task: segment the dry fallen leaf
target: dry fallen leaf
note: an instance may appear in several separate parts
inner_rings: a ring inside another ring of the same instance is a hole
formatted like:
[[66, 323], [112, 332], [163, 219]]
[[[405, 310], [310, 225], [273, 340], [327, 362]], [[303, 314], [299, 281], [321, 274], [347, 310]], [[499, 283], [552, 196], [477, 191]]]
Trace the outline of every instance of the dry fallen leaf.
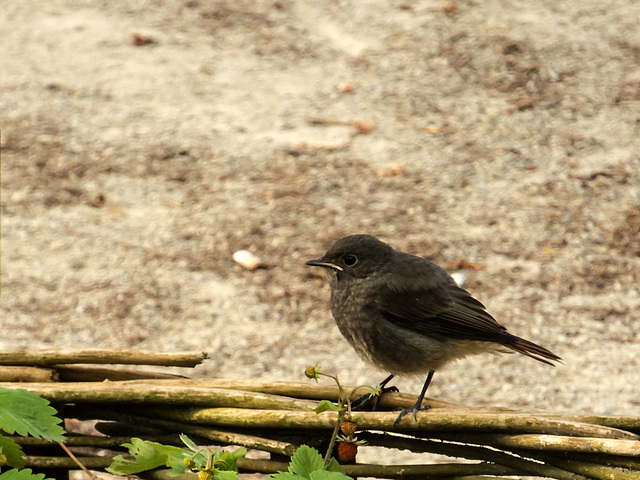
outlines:
[[450, 261], [448, 265], [448, 269], [464, 269], [477, 270], [481, 270], [485, 269], [485, 265], [478, 263], [473, 263], [463, 259], [455, 259]]
[[363, 135], [369, 134], [372, 130], [373, 130], [374, 126], [372, 122], [364, 121], [354, 121], [353, 124], [356, 129], [356, 134]]
[[451, 2], [447, 1], [445, 2], [444, 2], [442, 7], [443, 11], [446, 15], [454, 15], [458, 13], [458, 6]]
[[349, 81], [345, 81], [347, 82], [342, 82], [337, 85], [336, 86], [336, 90], [340, 93], [347, 93], [353, 91], [354, 87], [353, 83]]
[[89, 204], [94, 207], [99, 208], [103, 207], [105, 206], [107, 202], [106, 197], [104, 194], [100, 193], [94, 197], [90, 200]]
[[146, 45], [155, 43], [155, 39], [151, 36], [147, 36], [136, 33], [132, 33], [134, 34], [131, 34], [131, 41], [134, 46], [144, 46]]
[[405, 170], [404, 166], [397, 164], [391, 164], [375, 169], [373, 174], [378, 177], [389, 177], [401, 175], [403, 174]]

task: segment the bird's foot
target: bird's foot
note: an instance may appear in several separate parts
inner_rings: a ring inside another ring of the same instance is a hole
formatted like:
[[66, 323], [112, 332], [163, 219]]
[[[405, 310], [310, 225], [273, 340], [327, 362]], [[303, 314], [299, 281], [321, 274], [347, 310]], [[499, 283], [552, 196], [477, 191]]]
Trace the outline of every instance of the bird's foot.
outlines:
[[352, 402], [351, 407], [354, 410], [366, 410], [375, 411], [378, 407], [381, 396], [386, 393], [391, 392], [399, 392], [398, 388], [394, 386], [389, 387], [383, 386], [372, 393], [363, 395]]
[[400, 421], [406, 413], [413, 413], [414, 418], [417, 422], [417, 413], [422, 410], [427, 410], [431, 409], [431, 406], [427, 404], [421, 405], [421, 402], [415, 404], [412, 408], [404, 409], [401, 410], [397, 418], [394, 423], [395, 427]]

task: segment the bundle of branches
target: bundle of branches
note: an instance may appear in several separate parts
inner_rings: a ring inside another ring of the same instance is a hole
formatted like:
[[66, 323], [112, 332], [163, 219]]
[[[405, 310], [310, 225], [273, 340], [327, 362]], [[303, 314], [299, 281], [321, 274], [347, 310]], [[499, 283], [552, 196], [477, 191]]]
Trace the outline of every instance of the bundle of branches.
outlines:
[[[134, 379], [117, 379], [122, 371], [109, 378], [109, 369], [101, 368], [61, 366], [61, 357], [29, 354], [30, 365], [45, 365], [60, 378], [72, 376], [73, 381], [1, 383], [2, 387], [27, 389], [48, 399], [64, 417], [69, 435], [66, 445], [73, 450], [87, 468], [102, 469], [110, 464], [110, 456], [121, 453], [120, 445], [136, 437], [167, 444], [179, 444], [178, 434], [185, 433], [202, 445], [236, 445], [264, 453], [256, 458], [242, 458], [238, 463], [241, 472], [269, 472], [286, 471], [289, 458], [302, 443], [325, 450], [336, 429], [337, 416], [335, 411], [315, 412], [319, 400], [339, 401], [340, 391], [337, 386], [299, 383], [188, 379], [165, 374], [163, 379], [147, 372], [135, 372]], [[430, 399], [431, 410], [419, 414], [416, 420], [409, 414], [396, 425], [397, 407], [412, 407], [415, 395], [387, 393], [380, 399], [378, 412], [353, 412], [357, 422], [357, 437], [371, 446], [434, 453], [468, 460], [458, 463], [454, 462], [422, 465], [378, 465], [356, 464], [343, 466], [347, 475], [387, 478], [415, 475], [425, 478], [502, 478], [524, 476], [564, 479], [640, 479], [640, 417], [565, 415], [495, 409], [467, 408]], [[28, 455], [27, 464], [34, 468], [74, 469], [70, 459], [62, 455], [39, 455], [44, 443], [36, 439], [16, 438]], [[88, 420], [98, 430], [74, 434], [75, 425], [85, 425]], [[101, 352], [99, 363], [113, 362], [117, 352]], [[353, 399], [371, 391], [367, 389], [345, 389]], [[84, 352], [79, 361], [90, 364], [89, 352]], [[150, 354], [146, 361], [135, 361], [148, 365], [159, 354]], [[8, 361], [0, 355], [0, 364]], [[78, 381], [79, 371], [84, 381]]]

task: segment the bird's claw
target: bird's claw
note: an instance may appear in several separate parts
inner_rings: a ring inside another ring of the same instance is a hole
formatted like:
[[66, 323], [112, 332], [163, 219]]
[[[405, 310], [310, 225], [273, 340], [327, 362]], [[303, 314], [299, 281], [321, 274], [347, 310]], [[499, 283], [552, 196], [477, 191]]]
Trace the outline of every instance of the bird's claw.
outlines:
[[413, 413], [413, 415], [416, 422], [417, 420], [417, 413], [422, 410], [428, 410], [432, 407], [431, 406], [427, 404], [421, 405], [416, 404], [412, 408], [404, 409], [401, 410], [397, 418], [394, 423], [395, 427], [407, 413]]

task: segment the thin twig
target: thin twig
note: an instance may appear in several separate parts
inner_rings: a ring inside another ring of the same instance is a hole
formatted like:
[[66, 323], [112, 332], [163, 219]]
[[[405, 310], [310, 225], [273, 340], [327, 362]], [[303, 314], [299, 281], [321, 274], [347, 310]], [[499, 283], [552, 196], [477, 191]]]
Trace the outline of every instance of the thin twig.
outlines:
[[62, 442], [58, 442], [58, 443], [61, 447], [67, 454], [84, 472], [87, 476], [93, 480], [100, 480], [100, 478], [93, 475], [77, 458]]

